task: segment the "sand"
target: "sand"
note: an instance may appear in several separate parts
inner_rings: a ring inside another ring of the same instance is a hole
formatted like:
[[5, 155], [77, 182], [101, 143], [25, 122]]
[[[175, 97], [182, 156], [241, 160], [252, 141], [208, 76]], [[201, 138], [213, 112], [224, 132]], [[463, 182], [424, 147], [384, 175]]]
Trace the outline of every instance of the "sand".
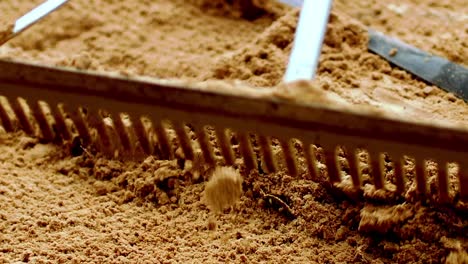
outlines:
[[[124, 162], [105, 158], [91, 149], [73, 149], [39, 142], [19, 132], [0, 135], [0, 262], [65, 263], [93, 262], [98, 263], [208, 263], [228, 262], [347, 263], [468, 263], [468, 220], [461, 210], [449, 207], [422, 204], [413, 199], [414, 188], [408, 192], [406, 200], [395, 200], [366, 189], [364, 201], [354, 203], [333, 194], [324, 182], [313, 182], [303, 175], [295, 179], [283, 171], [274, 174], [244, 173], [240, 201], [215, 215], [205, 199], [205, 185], [213, 170], [182, 159], [162, 161], [149, 157], [142, 162]], [[305, 90], [287, 91], [280, 84], [290, 50], [298, 12], [270, 1], [140, 1], [137, 5], [134, 1], [76, 0], [1, 48], [0, 57], [92, 70], [117, 72], [193, 82], [212, 80], [238, 81], [261, 90], [272, 90], [281, 95], [314, 101], [315, 95]], [[311, 84], [323, 94], [357, 106], [391, 109], [413, 119], [430, 118], [468, 125], [468, 105], [454, 95], [420, 81], [367, 51], [365, 25], [398, 37], [419, 47], [467, 65], [467, 8], [463, 1], [373, 1], [361, 0], [354, 4], [347, 1], [335, 1], [316, 80]], [[41, 1], [5, 1], [0, 2], [3, 20], [15, 18]], [[429, 177], [431, 193], [436, 193], [434, 181]], [[410, 161], [404, 166], [410, 171], [415, 169]]]

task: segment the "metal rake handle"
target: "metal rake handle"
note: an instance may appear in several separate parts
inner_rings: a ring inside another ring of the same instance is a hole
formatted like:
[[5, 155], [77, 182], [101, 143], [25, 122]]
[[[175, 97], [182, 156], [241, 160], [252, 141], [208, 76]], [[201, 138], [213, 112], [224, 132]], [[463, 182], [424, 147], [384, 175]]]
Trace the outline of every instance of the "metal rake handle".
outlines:
[[309, 80], [314, 78], [321, 51], [323, 40], [325, 35], [331, 7], [332, 5], [332, 0], [321, 0], [317, 1], [309, 0], [305, 0], [302, 7], [296, 32], [294, 43], [286, 73], [284, 77], [284, 82], [289, 82], [304, 79]]
[[4, 39], [0, 39], [0, 45], [5, 43], [39, 21], [52, 12], [56, 10], [70, 0], [48, 0], [43, 3], [27, 13], [15, 21], [12, 31], [7, 33]]

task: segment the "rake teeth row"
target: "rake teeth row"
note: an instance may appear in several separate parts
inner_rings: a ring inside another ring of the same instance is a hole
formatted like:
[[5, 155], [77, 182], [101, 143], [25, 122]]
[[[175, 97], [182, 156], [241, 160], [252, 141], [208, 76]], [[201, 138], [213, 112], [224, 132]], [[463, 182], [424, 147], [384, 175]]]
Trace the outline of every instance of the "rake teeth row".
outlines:
[[[151, 120], [117, 112], [110, 113], [100, 109], [89, 109], [81, 107], [69, 109], [64, 104], [50, 105], [42, 101], [30, 103], [21, 98], [10, 99], [0, 96], [0, 116], [4, 129], [8, 132], [22, 130], [29, 135], [38, 137], [45, 142], [57, 142], [70, 140], [77, 134], [84, 146], [92, 145], [110, 158], [120, 157], [135, 158], [139, 150], [146, 155], [156, 155], [163, 159], [174, 159], [176, 149], [180, 148], [185, 159], [193, 161], [196, 152], [201, 152], [204, 162], [212, 166], [218, 164], [232, 166], [240, 158], [248, 171], [258, 169], [261, 163], [262, 170], [268, 173], [274, 173], [283, 168], [292, 176], [305, 174], [308, 179], [319, 180], [320, 171], [318, 158], [322, 159], [329, 182], [336, 185], [344, 180], [351, 182], [354, 189], [360, 189], [363, 184], [362, 170], [357, 152], [367, 151], [369, 165], [375, 189], [394, 189], [397, 195], [403, 195], [407, 191], [406, 176], [402, 164], [404, 160], [402, 154], [393, 154], [391, 171], [384, 167], [384, 152], [359, 149], [351, 145], [330, 145], [321, 147], [322, 153], [310, 142], [293, 139], [274, 139], [265, 135], [257, 135], [247, 132], [234, 132], [226, 127], [216, 128], [207, 124], [196, 125], [166, 120]], [[437, 160], [438, 168], [437, 180], [438, 184], [438, 201], [444, 203], [450, 201], [450, 183], [448, 177], [448, 162], [444, 160]], [[415, 159], [415, 179], [417, 192], [422, 198], [428, 195], [426, 159]], [[466, 200], [467, 194], [466, 168], [458, 163], [459, 184], [458, 184], [459, 197]], [[345, 149], [345, 168], [338, 155], [339, 149]], [[389, 183], [384, 176], [391, 172], [393, 181]], [[214, 143], [210, 134], [213, 129], [216, 139]], [[236, 138], [234, 146], [229, 134]], [[220, 149], [220, 156], [215, 154], [215, 149]], [[237, 144], [239, 149], [237, 154], [234, 150]], [[254, 150], [253, 143], [260, 146]], [[275, 150], [280, 150], [281, 155], [277, 155]]]
[[[242, 163], [246, 170], [256, 170], [269, 173], [284, 171], [291, 175], [328, 183], [334, 186], [341, 186], [348, 190], [368, 190], [369, 185], [376, 190], [390, 191], [399, 196], [414, 197], [411, 192], [417, 192], [422, 199], [438, 200], [443, 203], [468, 199], [468, 128], [450, 125], [433, 120], [429, 123], [398, 119], [386, 112], [371, 112], [367, 109], [315, 102], [301, 103], [277, 97], [272, 93], [254, 93], [248, 90], [236, 95], [205, 86], [179, 84], [146, 78], [126, 77], [0, 60], [0, 119], [5, 131], [15, 131], [19, 129], [46, 142], [70, 141], [78, 138], [83, 146], [93, 146], [112, 158], [140, 158], [151, 154], [161, 159], [183, 158], [188, 160], [201, 159], [210, 166], [221, 165], [231, 166]], [[438, 194], [434, 198], [434, 185]]]

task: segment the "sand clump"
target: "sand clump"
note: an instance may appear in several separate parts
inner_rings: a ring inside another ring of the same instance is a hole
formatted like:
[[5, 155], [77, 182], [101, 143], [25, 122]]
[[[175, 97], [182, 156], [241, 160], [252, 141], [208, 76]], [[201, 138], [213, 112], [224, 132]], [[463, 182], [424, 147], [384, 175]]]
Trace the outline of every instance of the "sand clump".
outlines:
[[454, 251], [456, 252], [451, 252], [447, 258], [445, 263], [448, 264], [467, 264], [468, 262], [468, 253], [465, 251]]
[[397, 205], [389, 208], [364, 208], [361, 211], [361, 220], [359, 226], [359, 230], [365, 232], [374, 232], [384, 234], [388, 232], [391, 229], [397, 226], [402, 222], [411, 217], [414, 213], [409, 206], [405, 205]]
[[214, 170], [213, 174], [206, 184], [205, 189], [205, 199], [209, 207], [213, 212], [218, 213], [227, 208], [234, 205], [237, 201], [238, 202], [242, 193], [242, 177], [238, 171], [231, 167], [218, 167]]
[[447, 257], [445, 263], [448, 264], [454, 264], [456, 263], [461, 264], [459, 263], [464, 264], [468, 263], [468, 252], [464, 250], [460, 242], [461, 241], [453, 240], [449, 239], [445, 237], [442, 237], [440, 242], [447, 248], [451, 250], [450, 254]]
[[[460, 263], [466, 261], [468, 221], [462, 209], [417, 203], [416, 197], [415, 166], [410, 158], [403, 163], [407, 175], [405, 202], [369, 188], [372, 181], [367, 153], [361, 151], [357, 157], [362, 170], [364, 193], [359, 202], [344, 200], [327, 185], [322, 147], [314, 145], [319, 171], [319, 180], [311, 181], [303, 158], [298, 159], [299, 177], [292, 177], [286, 173], [286, 165], [279, 162], [279, 172], [266, 174], [260, 169], [246, 174], [240, 158], [232, 168], [216, 168], [224, 176], [208, 178], [214, 171], [197, 161], [191, 162], [178, 155], [172, 160], [159, 160], [157, 156], [147, 157], [142, 161], [107, 159], [92, 149], [84, 149], [78, 144], [61, 146], [44, 144], [22, 133], [6, 134], [2, 132], [0, 136], [0, 262], [53, 262], [122, 263], [126, 262], [159, 263], [279, 262], [294, 263]], [[391, 110], [411, 119], [429, 118], [468, 125], [468, 107], [465, 102], [438, 88], [425, 83], [367, 51], [366, 26], [372, 26], [434, 53], [446, 56], [462, 64], [466, 62], [466, 22], [461, 14], [467, 9], [464, 1], [400, 1], [398, 5], [382, 1], [335, 2], [326, 37], [316, 80], [286, 85], [281, 84], [292, 42], [299, 11], [271, 1], [243, 1], [163, 0], [139, 1], [75, 0], [0, 48], [0, 57], [75, 68], [147, 76], [197, 84], [202, 89], [216, 89], [239, 94], [252, 93], [259, 97], [276, 96], [287, 100]], [[3, 19], [14, 19], [42, 1], [0, 1]], [[437, 164], [428, 162], [428, 188], [431, 200], [437, 200]], [[395, 182], [391, 159], [385, 158], [383, 164], [387, 184]], [[457, 180], [456, 168], [450, 164], [449, 173], [450, 185]], [[338, 161], [347, 170], [344, 151], [340, 151]], [[281, 160], [280, 148], [275, 144], [273, 152], [277, 160]], [[239, 154], [239, 141], [230, 137], [235, 152]], [[300, 156], [304, 151], [299, 144], [292, 145]], [[214, 152], [218, 158], [221, 151], [215, 147]], [[228, 212], [221, 209], [234, 204]], [[411, 18], [400, 13], [411, 12]], [[455, 193], [449, 198], [456, 201]]]

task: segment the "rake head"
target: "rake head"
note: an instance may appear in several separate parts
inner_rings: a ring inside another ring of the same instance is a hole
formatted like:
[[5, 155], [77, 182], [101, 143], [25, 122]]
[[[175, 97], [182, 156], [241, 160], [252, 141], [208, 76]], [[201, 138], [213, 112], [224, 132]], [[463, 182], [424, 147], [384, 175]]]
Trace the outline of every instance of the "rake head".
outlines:
[[[362, 169], [360, 165], [360, 153], [367, 153], [373, 187], [378, 190], [386, 190], [402, 196], [407, 192], [406, 178], [414, 177], [418, 196], [425, 201], [429, 198], [427, 162], [437, 163], [438, 202], [468, 201], [468, 128], [443, 124], [400, 120], [387, 113], [379, 113], [346, 106], [303, 103], [274, 97], [271, 93], [250, 93], [234, 94], [198, 86], [169, 83], [149, 79], [97, 74], [0, 60], [0, 116], [4, 130], [13, 131], [20, 129], [47, 142], [71, 141], [77, 135], [84, 146], [94, 145], [102, 152], [112, 157], [132, 158], [143, 155], [155, 155], [162, 159], [172, 159], [178, 156], [188, 160], [201, 159], [207, 164], [213, 166], [220, 164], [230, 166], [241, 160], [246, 170], [259, 170], [272, 173], [284, 167], [291, 176], [303, 175], [314, 180], [320, 180], [326, 175], [326, 180], [334, 186], [360, 191], [364, 183]], [[415, 165], [414, 175], [409, 175], [404, 169], [405, 157], [412, 157]], [[451, 180], [448, 173], [448, 165], [457, 167], [457, 181]], [[391, 160], [391, 168], [383, 166], [386, 160]], [[302, 169], [299, 163], [304, 163], [307, 170]]]

